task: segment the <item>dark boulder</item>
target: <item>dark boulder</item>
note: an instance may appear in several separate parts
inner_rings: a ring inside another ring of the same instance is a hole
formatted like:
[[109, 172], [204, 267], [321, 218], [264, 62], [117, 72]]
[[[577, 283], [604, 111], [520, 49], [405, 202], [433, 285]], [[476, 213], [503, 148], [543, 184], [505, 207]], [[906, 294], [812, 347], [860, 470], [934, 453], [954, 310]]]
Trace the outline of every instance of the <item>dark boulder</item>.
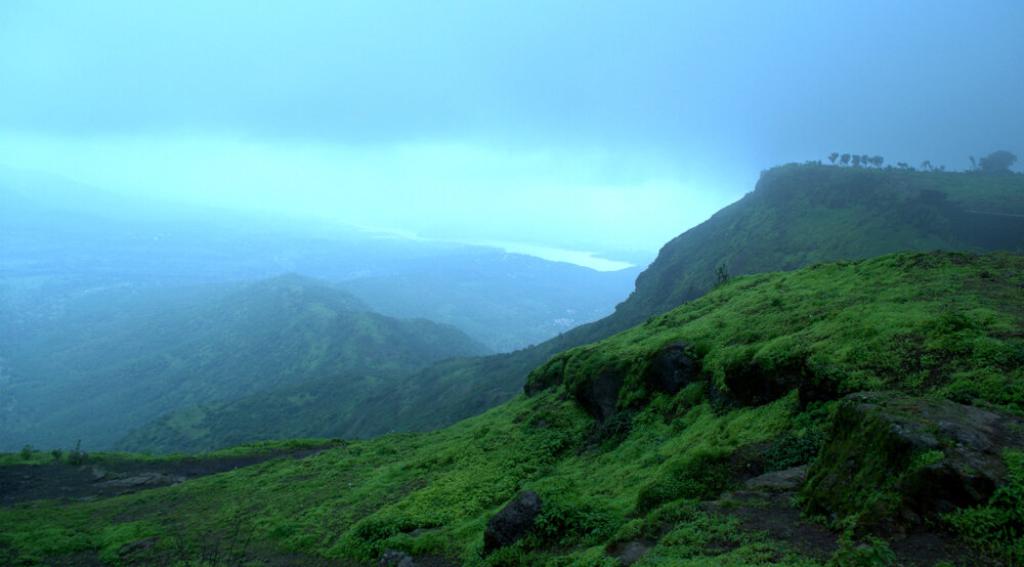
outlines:
[[1003, 450], [1024, 448], [1024, 420], [997, 412], [944, 400], [917, 398], [892, 393], [876, 392], [847, 395], [838, 408], [825, 446], [811, 468], [803, 492], [810, 511], [838, 518], [859, 515], [861, 526], [881, 531], [912, 529], [944, 513], [963, 507], [985, 503], [999, 485], [1005, 482], [1007, 472], [1002, 456]]
[[650, 360], [644, 374], [644, 380], [646, 385], [650, 390], [670, 394], [676, 394], [687, 385], [700, 379], [700, 363], [688, 354], [689, 346], [684, 343], [672, 343], [661, 348]]
[[604, 369], [591, 379], [579, 385], [574, 393], [576, 399], [586, 412], [603, 423], [616, 414], [618, 407], [618, 396], [624, 382], [624, 374], [616, 369]]
[[759, 406], [775, 401], [806, 382], [806, 369], [802, 361], [796, 361], [770, 368], [755, 360], [731, 364], [725, 371], [725, 383], [729, 397], [744, 406]]
[[484, 552], [489, 553], [497, 549], [513, 544], [525, 536], [533, 528], [535, 520], [541, 511], [541, 500], [535, 492], [525, 491], [519, 494], [508, 504], [488, 521], [484, 534]]

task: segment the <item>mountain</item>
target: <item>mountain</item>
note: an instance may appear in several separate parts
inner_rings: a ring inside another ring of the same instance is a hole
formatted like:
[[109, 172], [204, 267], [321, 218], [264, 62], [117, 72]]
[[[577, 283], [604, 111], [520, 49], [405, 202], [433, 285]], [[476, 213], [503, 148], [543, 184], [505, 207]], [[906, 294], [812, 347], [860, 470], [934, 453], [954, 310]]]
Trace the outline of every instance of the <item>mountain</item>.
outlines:
[[27, 323], [59, 317], [66, 303], [82, 295], [104, 289], [218, 284], [258, 280], [291, 272], [342, 284], [377, 312], [401, 318], [423, 318], [455, 325], [495, 351], [508, 351], [538, 343], [580, 324], [604, 317], [632, 288], [638, 269], [607, 272], [505, 252], [496, 248], [413, 239], [305, 219], [286, 219], [216, 210], [122, 196], [58, 178], [0, 169], [0, 316], [7, 319], [6, 332], [25, 333]]
[[508, 352], [542, 342], [582, 324], [599, 319], [611, 313], [615, 304], [631, 290], [640, 268], [629, 268], [611, 272], [599, 272], [572, 264], [553, 262], [518, 254], [482, 254], [444, 257], [408, 266], [406, 273], [362, 278], [341, 282], [341, 286], [382, 314], [404, 318], [424, 318], [458, 327], [495, 351]]
[[[351, 295], [326, 283], [290, 274], [250, 284], [97, 291], [68, 304], [62, 317], [5, 341], [6, 374], [11, 382], [0, 446], [13, 447], [28, 443], [43, 446], [65, 446], [80, 438], [87, 448], [109, 448], [129, 431], [171, 411], [241, 398], [252, 394], [316, 381], [329, 384], [337, 396], [354, 399], [390, 380], [444, 358], [487, 352], [485, 348], [455, 328], [422, 320], [399, 320], [374, 313]], [[244, 441], [246, 431], [236, 424]], [[270, 417], [250, 416], [259, 421]]]
[[751, 193], [664, 245], [655, 261], [637, 278], [635, 291], [606, 318], [577, 327], [537, 346], [507, 354], [441, 362], [408, 378], [389, 395], [372, 406], [372, 415], [387, 415], [386, 419], [363, 421], [356, 433], [370, 436], [394, 430], [424, 430], [443, 426], [482, 411], [519, 393], [529, 371], [565, 349], [599, 340], [703, 295], [716, 284], [718, 268], [730, 276], [800, 268], [817, 262], [860, 259], [898, 251], [956, 250], [976, 252], [994, 250], [1024, 252], [1024, 175], [839, 167], [813, 163], [784, 165], [765, 171]]
[[[602, 341], [565, 351], [531, 373], [526, 395], [442, 430], [348, 442], [305, 458], [283, 458], [136, 494], [70, 503], [50, 501], [0, 508], [0, 558], [10, 563], [94, 561], [152, 565], [187, 560], [240, 564], [617, 565], [855, 565], [936, 564], [1011, 565], [1021, 562], [1020, 517], [1024, 494], [1024, 255], [937, 253], [896, 254], [860, 261], [817, 264], [795, 271], [733, 277], [704, 296]], [[11, 455], [0, 470], [3, 480], [65, 474], [75, 466], [61, 463], [14, 465]]]

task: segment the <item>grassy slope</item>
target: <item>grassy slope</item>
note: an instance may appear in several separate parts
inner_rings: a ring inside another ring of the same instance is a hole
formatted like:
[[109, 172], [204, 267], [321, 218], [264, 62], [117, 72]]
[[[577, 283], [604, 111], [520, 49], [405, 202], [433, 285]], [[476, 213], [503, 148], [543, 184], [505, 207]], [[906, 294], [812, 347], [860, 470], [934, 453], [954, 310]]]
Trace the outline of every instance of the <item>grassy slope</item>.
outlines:
[[[344, 292], [314, 280], [289, 275], [253, 284], [190, 291], [151, 291], [132, 298], [113, 292], [84, 301], [54, 328], [45, 329], [11, 348], [10, 366], [20, 417], [0, 435], [0, 441], [13, 448], [28, 442], [44, 448], [66, 446], [81, 438], [87, 449], [108, 449], [127, 431], [169, 411], [236, 398], [319, 379], [347, 391], [354, 398], [389, 379], [446, 357], [484, 352], [482, 347], [454, 328], [423, 321], [402, 321], [375, 314]], [[208, 448], [204, 426], [182, 420], [172, 433], [159, 438], [140, 438], [127, 446], [157, 451]], [[230, 442], [250, 440], [265, 431], [248, 432], [244, 430]], [[273, 415], [279, 424], [295, 415]], [[260, 423], [274, 426], [268, 415]], [[317, 431], [293, 433], [309, 436]]]
[[[155, 560], [163, 553], [198, 557], [217, 543], [228, 563], [295, 553], [372, 563], [385, 548], [452, 557], [469, 564], [615, 564], [604, 549], [615, 542], [647, 538], [658, 542], [639, 565], [818, 564], [763, 533], [738, 530], [735, 518], [703, 512], [696, 502], [714, 498], [732, 482], [726, 463], [737, 449], [767, 442], [770, 469], [810, 460], [832, 404], [813, 404], [801, 412], [795, 392], [758, 407], [715, 406], [700, 383], [671, 396], [647, 392], [638, 380], [629, 380], [620, 401], [624, 418], [600, 427], [565, 394], [597, 370], [612, 364], [636, 378], [652, 354], [665, 344], [685, 340], [697, 346], [710, 380], [721, 384], [735, 361], [756, 360], [767, 365], [799, 355], [847, 389], [880, 388], [950, 397], [1024, 412], [1024, 291], [1024, 258], [1008, 255], [902, 254], [862, 262], [821, 265], [795, 272], [740, 277], [698, 300], [605, 341], [561, 354], [563, 385], [549, 388], [530, 398], [521, 397], [477, 417], [433, 433], [396, 435], [356, 442], [302, 461], [275, 461], [166, 488], [103, 501], [66, 504], [47, 502], [0, 510], [0, 546], [14, 563], [85, 551], [116, 562], [119, 546], [153, 534], [163, 537], [148, 557]], [[545, 504], [538, 531], [522, 543], [483, 559], [482, 534], [487, 519], [520, 489], [536, 489]], [[550, 365], [537, 371], [535, 379], [550, 375]]]
[[958, 250], [965, 251], [1007, 250], [1024, 253], [1024, 218], [968, 213], [964, 211], [1024, 215], [1024, 175], [989, 176], [972, 173], [928, 172], [807, 165], [787, 165], [766, 171], [753, 192], [666, 244], [653, 264], [637, 278], [636, 290], [611, 316], [577, 328], [537, 346], [508, 354], [440, 363], [413, 376], [387, 396], [372, 402], [369, 413], [387, 418], [363, 420], [352, 432], [363, 437], [395, 430], [424, 430], [443, 426], [479, 412], [516, 395], [531, 370], [555, 354], [573, 347], [602, 339], [704, 294], [714, 285], [716, 267], [722, 266], [733, 275], [789, 270], [818, 262], [859, 259], [900, 251]]

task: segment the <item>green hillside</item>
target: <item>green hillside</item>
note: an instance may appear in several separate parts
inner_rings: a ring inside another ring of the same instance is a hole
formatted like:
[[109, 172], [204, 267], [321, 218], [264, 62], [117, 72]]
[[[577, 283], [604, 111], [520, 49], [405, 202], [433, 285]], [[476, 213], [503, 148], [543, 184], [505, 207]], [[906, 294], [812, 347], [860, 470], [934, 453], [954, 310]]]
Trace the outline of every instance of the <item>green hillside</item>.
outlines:
[[[0, 559], [12, 564], [68, 560], [156, 565], [186, 558], [202, 564], [376, 565], [380, 559], [430, 565], [882, 565], [911, 564], [998, 565], [1024, 562], [1024, 521], [1024, 267], [1021, 255], [895, 254], [865, 261], [820, 264], [796, 271], [734, 278], [707, 295], [606, 340], [564, 352], [531, 374], [527, 395], [440, 431], [351, 442], [304, 459], [283, 459], [134, 494], [86, 502], [34, 502], [0, 509]], [[518, 501], [519, 532], [499, 532], [488, 522], [512, 500]]]
[[878, 169], [792, 164], [765, 171], [752, 192], [666, 244], [654, 262], [638, 277], [635, 291], [608, 317], [573, 329], [538, 346], [507, 354], [439, 363], [409, 378], [388, 397], [375, 402], [373, 414], [387, 417], [363, 420], [352, 433], [370, 435], [395, 430], [423, 430], [443, 426], [475, 414], [516, 395], [531, 370], [559, 352], [612, 335], [706, 293], [715, 284], [719, 267], [731, 276], [793, 269], [819, 262], [862, 259], [892, 252], [946, 250], [982, 252], [992, 250], [1024, 252], [1024, 175]]
[[[13, 403], [4, 416], [6, 426], [0, 434], [0, 445], [12, 449], [28, 443], [41, 447], [67, 447], [79, 439], [90, 449], [109, 449], [128, 432], [167, 412], [228, 401], [270, 390], [277, 390], [316, 380], [330, 385], [350, 407], [363, 395], [396, 377], [448, 357], [486, 352], [484, 348], [456, 329], [422, 320], [397, 320], [371, 312], [352, 296], [327, 284], [295, 276], [284, 276], [251, 284], [195, 287], [182, 289], [112, 290], [90, 295], [67, 307], [68, 313], [7, 345], [6, 361]], [[209, 435], [194, 417], [200, 409], [192, 409], [174, 422], [175, 435], [193, 443]], [[265, 434], [263, 428], [252, 432], [241, 422], [231, 425], [234, 444]], [[245, 416], [263, 427], [282, 427], [268, 416]], [[146, 450], [177, 450], [183, 448], [172, 443], [134, 446]], [[295, 414], [275, 416], [279, 420], [300, 420]]]

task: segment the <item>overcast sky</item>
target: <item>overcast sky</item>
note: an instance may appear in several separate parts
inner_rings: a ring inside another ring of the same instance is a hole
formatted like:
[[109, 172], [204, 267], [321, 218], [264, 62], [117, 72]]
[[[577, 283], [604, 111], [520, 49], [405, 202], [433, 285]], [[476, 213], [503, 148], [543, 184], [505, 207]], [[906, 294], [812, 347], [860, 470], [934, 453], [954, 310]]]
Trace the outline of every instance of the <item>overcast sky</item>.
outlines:
[[595, 251], [638, 250], [650, 251], [751, 189], [760, 171], [774, 164], [820, 158], [833, 150], [884, 155], [890, 160], [967, 167], [967, 157], [1003, 147], [1024, 156], [1024, 3], [1019, 0], [697, 1], [365, 1], [31, 1], [0, 1], [0, 165], [51, 172], [110, 189], [215, 205], [317, 215], [360, 226], [399, 229], [433, 237], [521, 242]]

